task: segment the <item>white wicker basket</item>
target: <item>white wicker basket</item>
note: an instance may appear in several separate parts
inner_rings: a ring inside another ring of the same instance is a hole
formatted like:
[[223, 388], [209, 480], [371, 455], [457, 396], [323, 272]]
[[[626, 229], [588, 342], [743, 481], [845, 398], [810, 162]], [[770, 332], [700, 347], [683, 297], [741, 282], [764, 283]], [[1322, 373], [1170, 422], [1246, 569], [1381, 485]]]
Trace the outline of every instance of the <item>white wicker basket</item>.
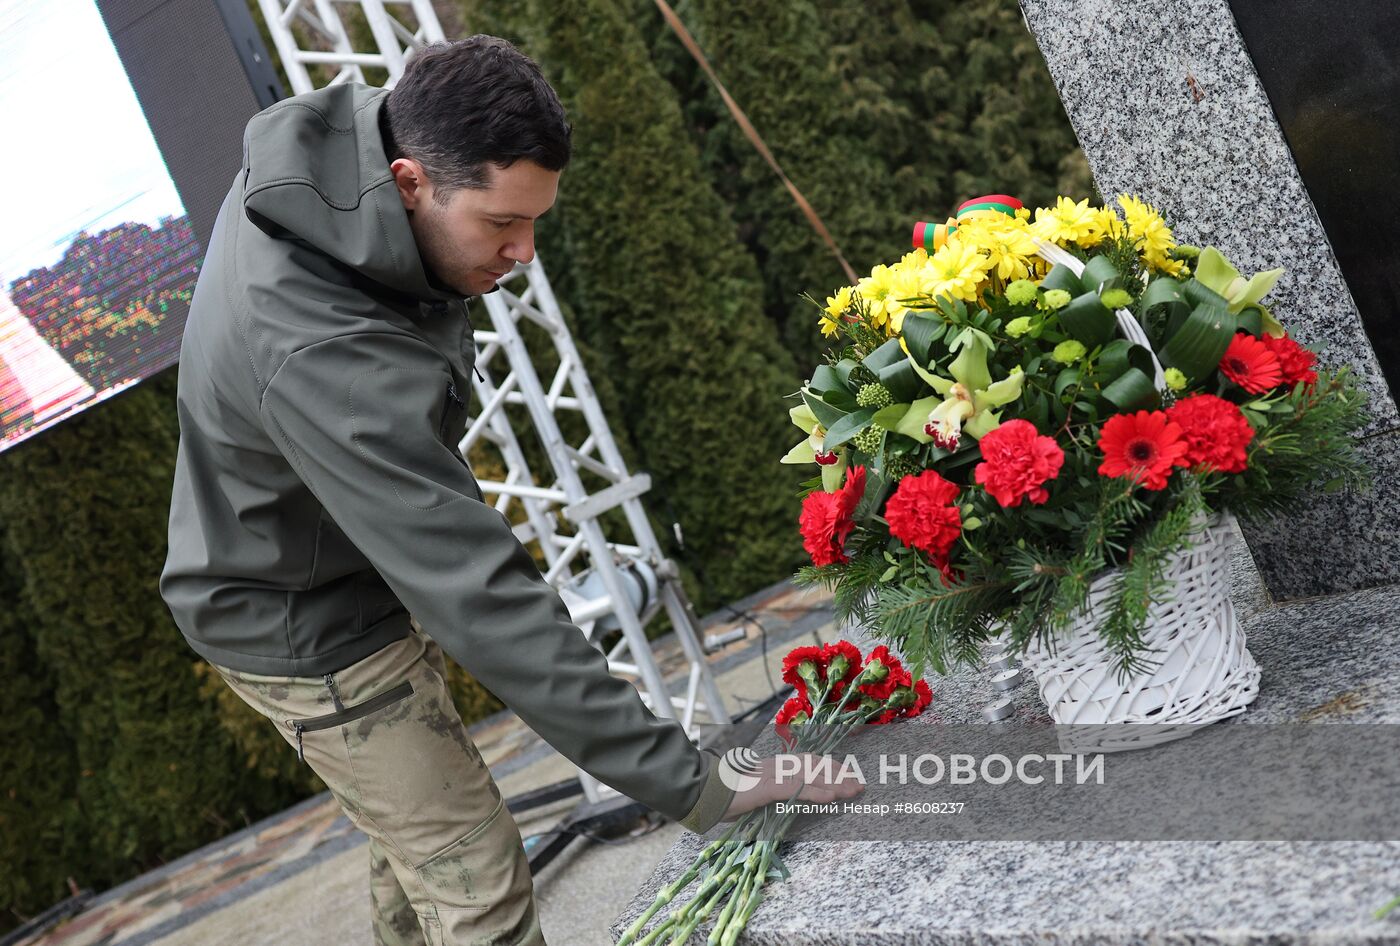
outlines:
[[1033, 642], [1024, 659], [1058, 728], [1059, 742], [1066, 751], [1105, 752], [1141, 748], [1189, 735], [1193, 724], [1206, 724], [1241, 713], [1256, 696], [1261, 672], [1248, 650], [1229, 595], [1229, 558], [1235, 535], [1232, 520], [1224, 515], [1204, 524], [1193, 546], [1174, 555], [1165, 573], [1172, 589], [1151, 605], [1143, 636], [1153, 670], [1122, 680], [1117, 676], [1115, 661], [1097, 631], [1117, 576], [1116, 570], [1103, 573], [1091, 584], [1087, 607], [1080, 617], [1046, 649]]
[[[1108, 652], [1097, 631], [1118, 574], [1108, 571], [1091, 582], [1086, 611], [1046, 649], [1033, 642], [1024, 659], [1057, 726], [1058, 741], [1067, 752], [1106, 752], [1142, 748], [1189, 735], [1198, 726], [1239, 714], [1257, 696], [1260, 670], [1247, 649], [1229, 594], [1229, 556], [1235, 533], [1232, 516], [1224, 515], [1203, 523], [1192, 545], [1172, 558], [1165, 575], [1171, 587], [1161, 600], [1151, 602], [1143, 634], [1146, 659], [1155, 662], [1154, 670], [1121, 680], [1114, 655]], [[1142, 328], [1130, 312], [1122, 308], [1115, 312], [1120, 334], [1152, 353], [1155, 387], [1165, 392], [1164, 370]], [[1036, 239], [1039, 255], [1053, 264], [1063, 264], [1080, 276], [1085, 265], [1058, 246]]]

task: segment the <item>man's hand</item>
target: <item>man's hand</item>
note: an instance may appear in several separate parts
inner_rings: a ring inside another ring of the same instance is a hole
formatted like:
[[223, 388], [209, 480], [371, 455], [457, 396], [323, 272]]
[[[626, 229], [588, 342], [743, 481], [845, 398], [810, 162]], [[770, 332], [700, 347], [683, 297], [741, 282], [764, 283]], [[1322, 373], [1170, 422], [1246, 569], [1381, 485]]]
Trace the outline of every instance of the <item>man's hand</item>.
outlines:
[[834, 764], [823, 766], [818, 764], [820, 757], [809, 752], [796, 756], [802, 762], [799, 771], [778, 777], [776, 756], [761, 759], [759, 772], [753, 774], [760, 780], [754, 787], [737, 792], [720, 821], [731, 821], [749, 811], [773, 802], [795, 800], [815, 802], [824, 802], [855, 797], [864, 790], [864, 784], [854, 772], [841, 777], [840, 767]]

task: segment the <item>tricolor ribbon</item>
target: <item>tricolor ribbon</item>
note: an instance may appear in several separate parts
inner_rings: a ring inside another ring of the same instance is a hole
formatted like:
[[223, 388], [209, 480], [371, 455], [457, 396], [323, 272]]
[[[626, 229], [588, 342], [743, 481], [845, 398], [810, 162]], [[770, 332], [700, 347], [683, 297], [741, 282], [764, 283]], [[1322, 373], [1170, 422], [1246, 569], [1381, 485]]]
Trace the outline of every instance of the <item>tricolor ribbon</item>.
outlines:
[[938, 224], [921, 221], [915, 224], [913, 232], [913, 247], [922, 247], [931, 254], [942, 247], [956, 230], [960, 222], [996, 214], [1001, 214], [1014, 217], [1017, 211], [1023, 207], [1022, 201], [1008, 195], [996, 194], [976, 197], [964, 202], [945, 223]]

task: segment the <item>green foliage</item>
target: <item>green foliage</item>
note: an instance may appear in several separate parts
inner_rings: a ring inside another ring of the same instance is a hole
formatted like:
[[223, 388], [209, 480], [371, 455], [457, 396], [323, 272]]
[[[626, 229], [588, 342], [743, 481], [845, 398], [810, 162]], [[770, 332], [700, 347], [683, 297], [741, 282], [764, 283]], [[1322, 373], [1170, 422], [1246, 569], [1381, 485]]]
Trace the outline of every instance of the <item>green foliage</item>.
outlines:
[[[1031, 206], [1048, 204], [1057, 193], [1087, 196], [1093, 191], [1088, 169], [1034, 40], [1024, 27], [1016, 0], [981, 0], [975, 3], [843, 0], [826, 3], [763, 3], [736, 6], [715, 0], [688, 0], [676, 6], [722, 80], [791, 178], [822, 218], [858, 276], [903, 252], [915, 220], [942, 220], [964, 199], [984, 193], [1012, 192]], [[662, 22], [651, 0], [633, 0], [658, 67], [681, 96], [692, 135], [701, 148], [707, 172], [733, 209], [742, 237], [763, 269], [767, 310], [800, 364], [813, 364], [821, 345], [813, 313], [796, 298], [803, 291], [823, 299], [846, 281], [830, 252], [732, 119], [709, 83]]]
[[[874, 87], [866, 100], [834, 69], [825, 5], [785, 0], [739, 4], [710, 0], [690, 0], [676, 7], [730, 93], [741, 106], [785, 172], [820, 217], [858, 276], [908, 242], [907, 231], [928, 192], [916, 174], [897, 175], [885, 151], [862, 122], [866, 110], [886, 108], [886, 97]], [[803, 291], [822, 297], [849, 282], [835, 257], [796, 205], [791, 195], [706, 85], [704, 94], [711, 99], [712, 124], [703, 129], [706, 172], [732, 209], [740, 234], [762, 268], [764, 308], [780, 327], [783, 342], [801, 364], [813, 364], [823, 347], [813, 311], [799, 297]]]
[[1218, 485], [1219, 498], [1245, 518], [1281, 515], [1296, 507], [1308, 490], [1320, 484], [1330, 491], [1360, 492], [1369, 486], [1370, 473], [1355, 451], [1355, 438], [1368, 422], [1367, 393], [1357, 387], [1349, 367], [1333, 371], [1319, 369], [1317, 382], [1310, 388], [1300, 383], [1274, 397], [1258, 398], [1245, 406], [1246, 415], [1259, 430], [1250, 445], [1247, 471]]
[[5, 634], [5, 660], [32, 662], [34, 670], [8, 673], [6, 700], [32, 698], [12, 741], [6, 739], [6, 768], [17, 758], [14, 804], [21, 813], [23, 835], [5, 834], [20, 851], [0, 859], [0, 883], [19, 891], [18, 910], [40, 908], [72, 877], [81, 885], [102, 888], [187, 851], [287, 804], [297, 796], [289, 786], [261, 778], [247, 768], [219, 721], [216, 706], [202, 698], [192, 655], [158, 594], [176, 442], [173, 408], [174, 372], [168, 372], [0, 456], [0, 522], [3, 526], [9, 620], [23, 622], [25, 634]]
[[0, 774], [0, 905], [0, 931], [66, 897], [65, 876], [72, 863], [79, 824], [76, 800], [77, 761], [60, 726], [58, 709], [53, 698], [55, 673], [35, 654], [35, 618], [21, 595], [20, 573], [16, 562], [0, 547], [0, 596], [6, 604], [0, 611], [0, 676], [6, 682], [0, 688], [0, 742], [4, 756]]

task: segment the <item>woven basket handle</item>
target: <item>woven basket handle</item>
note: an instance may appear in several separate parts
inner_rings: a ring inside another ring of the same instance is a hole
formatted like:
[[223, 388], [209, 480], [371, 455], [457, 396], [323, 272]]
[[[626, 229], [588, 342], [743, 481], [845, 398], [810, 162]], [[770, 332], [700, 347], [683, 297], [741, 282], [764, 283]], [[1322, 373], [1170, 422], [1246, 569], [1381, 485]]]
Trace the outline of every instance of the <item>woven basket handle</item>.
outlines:
[[[1154, 366], [1154, 375], [1153, 382], [1159, 393], [1166, 390], [1164, 370], [1143, 329], [1131, 312], [1120, 308], [1115, 313], [1121, 334], [1128, 340], [1145, 348], [1151, 355]], [[1082, 273], [1086, 265], [1071, 254], [1054, 244], [1037, 238], [1033, 238], [1038, 248], [1039, 255], [1051, 264], [1064, 264], [1078, 278]], [[1101, 287], [1092, 287], [1096, 291]]]

